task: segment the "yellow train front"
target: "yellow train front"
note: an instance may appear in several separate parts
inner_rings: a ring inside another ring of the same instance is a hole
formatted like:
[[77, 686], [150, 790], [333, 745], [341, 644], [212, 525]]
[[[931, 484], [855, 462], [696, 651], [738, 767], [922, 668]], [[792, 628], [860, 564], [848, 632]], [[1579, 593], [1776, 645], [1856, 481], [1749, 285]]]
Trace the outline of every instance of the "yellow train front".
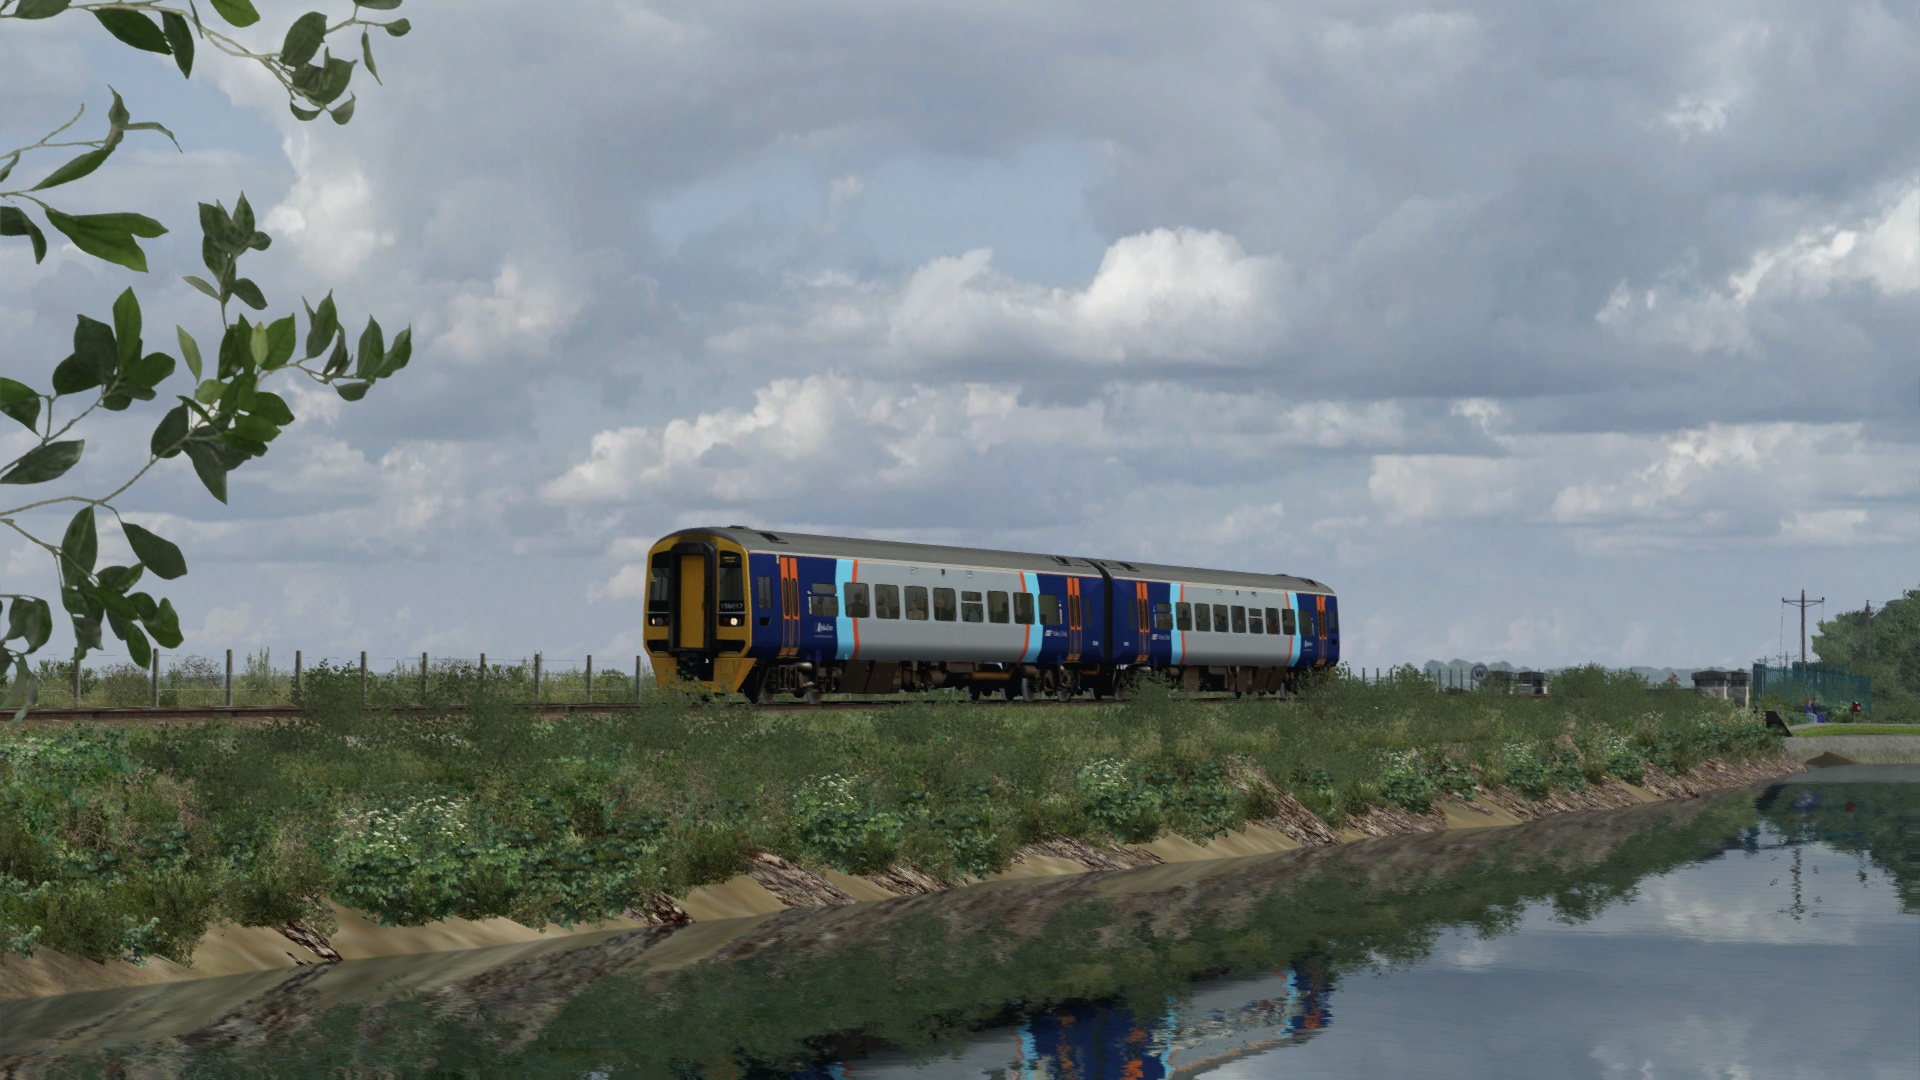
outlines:
[[824, 693], [871, 694], [944, 687], [1023, 698], [1112, 694], [1132, 673], [1146, 668], [1166, 673], [1186, 689], [1268, 693], [1289, 690], [1306, 671], [1339, 662], [1338, 600], [1330, 588], [1312, 579], [1089, 558], [782, 533], [731, 526], [680, 530], [650, 549], [645, 640], [658, 683], [766, 700], [780, 692], [815, 698]]

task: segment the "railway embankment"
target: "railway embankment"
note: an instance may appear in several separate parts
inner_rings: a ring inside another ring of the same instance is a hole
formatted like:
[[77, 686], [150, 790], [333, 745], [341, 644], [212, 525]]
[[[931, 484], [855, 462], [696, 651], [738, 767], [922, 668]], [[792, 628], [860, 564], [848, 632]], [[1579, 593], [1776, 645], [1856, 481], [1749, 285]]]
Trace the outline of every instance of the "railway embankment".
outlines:
[[1417, 675], [1376, 685], [1333, 679], [1298, 701], [1205, 706], [1154, 686], [1107, 710], [988, 709], [928, 704], [862, 712], [766, 715], [669, 700], [613, 716], [536, 718], [510, 707], [379, 716], [317, 691], [297, 721], [134, 730], [76, 726], [0, 734], [0, 987], [0, 997], [16, 998], [328, 964], [332, 961], [498, 947], [540, 953], [577, 934], [681, 926], [944, 891], [988, 880], [1180, 865], [1414, 833], [1511, 825], [1574, 811], [1686, 798], [1798, 771], [1800, 763], [1746, 715], [1695, 694], [1657, 695], [1596, 669], [1561, 677], [1555, 699], [1436, 694]]

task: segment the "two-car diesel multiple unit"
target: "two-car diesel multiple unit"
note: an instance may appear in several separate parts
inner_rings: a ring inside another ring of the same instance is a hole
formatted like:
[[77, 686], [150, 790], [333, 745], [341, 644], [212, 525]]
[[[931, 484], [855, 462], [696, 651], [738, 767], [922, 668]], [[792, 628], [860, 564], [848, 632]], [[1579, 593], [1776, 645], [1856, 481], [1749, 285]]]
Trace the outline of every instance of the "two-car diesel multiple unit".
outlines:
[[1015, 697], [1109, 695], [1128, 673], [1144, 669], [1167, 674], [1188, 690], [1277, 692], [1290, 689], [1304, 671], [1339, 662], [1337, 598], [1329, 587], [1311, 579], [1072, 557], [773, 532], [732, 526], [678, 530], [650, 549], [645, 640], [658, 681], [766, 701], [779, 692], [815, 699], [823, 693], [880, 694], [945, 686]]

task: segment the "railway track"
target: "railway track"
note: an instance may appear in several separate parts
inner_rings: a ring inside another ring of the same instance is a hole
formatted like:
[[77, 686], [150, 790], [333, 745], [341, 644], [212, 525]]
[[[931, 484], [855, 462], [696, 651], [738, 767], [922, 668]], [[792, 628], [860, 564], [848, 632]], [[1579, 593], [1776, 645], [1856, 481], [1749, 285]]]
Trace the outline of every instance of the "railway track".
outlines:
[[[302, 710], [290, 705], [261, 706], [196, 706], [33, 708], [27, 713], [26, 722], [47, 724], [98, 723], [129, 725], [188, 723], [211, 720], [258, 722], [298, 718]], [[750, 709], [760, 712], [860, 711], [922, 703], [977, 707], [1083, 708], [1113, 705], [1113, 701], [1078, 698], [1063, 702], [1051, 699], [1029, 701], [986, 698], [972, 702], [962, 699], [896, 697], [861, 700], [830, 700], [817, 703], [798, 701], [756, 705], [738, 700], [710, 703], [707, 707]], [[634, 710], [639, 705], [628, 703], [564, 703], [522, 704], [515, 707], [546, 715], [607, 715]], [[417, 706], [367, 706], [368, 714], [420, 714], [435, 711], [464, 711], [465, 705], [430, 707]], [[1192, 699], [1209, 705], [1234, 700], [1227, 695]]]

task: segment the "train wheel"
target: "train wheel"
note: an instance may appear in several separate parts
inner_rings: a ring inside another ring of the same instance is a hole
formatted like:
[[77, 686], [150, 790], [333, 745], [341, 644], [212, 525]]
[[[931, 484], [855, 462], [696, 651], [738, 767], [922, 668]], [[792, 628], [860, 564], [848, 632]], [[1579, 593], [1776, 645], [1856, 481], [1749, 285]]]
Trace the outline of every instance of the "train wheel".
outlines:
[[1062, 703], [1066, 703], [1072, 701], [1075, 695], [1069, 688], [1061, 687], [1055, 691], [1056, 700]]
[[975, 686], [969, 686], [967, 690], [970, 701], [977, 702], [981, 699], [982, 693], [979, 687]]
[[821, 704], [823, 695], [818, 688], [808, 688], [805, 693], [805, 700], [808, 705], [817, 705]]

